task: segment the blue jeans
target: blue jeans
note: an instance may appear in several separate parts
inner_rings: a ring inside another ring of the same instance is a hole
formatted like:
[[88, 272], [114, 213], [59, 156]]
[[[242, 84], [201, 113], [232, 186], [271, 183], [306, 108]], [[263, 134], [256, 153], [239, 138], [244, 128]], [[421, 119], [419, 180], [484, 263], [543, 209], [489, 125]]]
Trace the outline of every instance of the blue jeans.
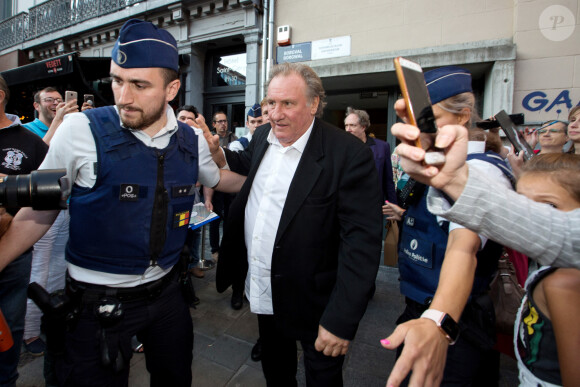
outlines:
[[202, 229], [201, 227], [194, 230], [192, 230], [193, 235], [191, 247], [191, 264], [195, 267], [199, 263], [200, 259], [200, 251], [201, 241]]
[[203, 229], [200, 227], [193, 230], [189, 229], [186, 241], [187, 246], [190, 248], [190, 260], [188, 266], [188, 270], [197, 266], [200, 260], [201, 231]]
[[30, 279], [32, 255], [32, 251], [23, 254], [7, 266], [0, 274], [0, 307], [9, 326], [13, 337], [14, 344], [12, 348], [4, 352], [0, 352], [0, 387], [15, 386], [18, 375], [17, 369], [19, 360], [24, 331], [24, 321], [26, 312], [27, 290]]

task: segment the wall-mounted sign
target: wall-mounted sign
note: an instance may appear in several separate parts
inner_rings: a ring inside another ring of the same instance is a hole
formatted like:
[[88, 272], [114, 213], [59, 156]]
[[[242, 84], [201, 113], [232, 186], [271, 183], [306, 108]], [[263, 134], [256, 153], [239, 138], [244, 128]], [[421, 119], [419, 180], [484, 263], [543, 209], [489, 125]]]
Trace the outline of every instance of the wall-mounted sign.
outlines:
[[311, 60], [311, 42], [307, 42], [286, 46], [277, 46], [277, 54], [276, 61], [277, 63], [292, 62], [300, 62], [307, 61]]
[[351, 36], [344, 36], [342, 37], [338, 37], [320, 40], [312, 41], [312, 60], [314, 60], [330, 58], [346, 56], [349, 56], [351, 51]]

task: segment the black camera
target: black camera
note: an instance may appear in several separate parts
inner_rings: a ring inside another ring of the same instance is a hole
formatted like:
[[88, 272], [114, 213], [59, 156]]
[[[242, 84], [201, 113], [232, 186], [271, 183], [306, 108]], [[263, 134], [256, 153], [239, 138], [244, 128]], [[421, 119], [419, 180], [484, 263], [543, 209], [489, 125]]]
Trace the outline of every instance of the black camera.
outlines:
[[33, 171], [29, 174], [4, 176], [0, 177], [0, 206], [9, 208], [22, 207], [31, 207], [35, 210], [44, 210], [67, 209], [66, 201], [69, 191], [68, 179], [65, 177], [66, 173], [66, 169], [55, 169], [53, 170], [45, 170]]

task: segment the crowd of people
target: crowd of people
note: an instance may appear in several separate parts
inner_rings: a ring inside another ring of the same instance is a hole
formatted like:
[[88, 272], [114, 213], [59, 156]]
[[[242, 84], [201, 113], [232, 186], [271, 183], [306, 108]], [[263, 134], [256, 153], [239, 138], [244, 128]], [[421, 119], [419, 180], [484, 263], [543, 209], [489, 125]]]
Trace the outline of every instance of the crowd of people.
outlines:
[[[205, 277], [199, 265], [201, 232], [188, 226], [193, 204], [202, 203], [222, 219], [210, 223], [210, 243], [218, 293], [232, 288], [231, 308], [239, 310], [246, 300], [258, 320], [259, 336], [250, 357], [261, 362], [267, 386], [296, 386], [298, 341], [303, 352], [306, 383], [310, 386], [342, 386], [344, 359], [374, 292], [386, 219], [399, 223], [398, 265], [405, 308], [392, 335], [380, 340], [382, 346], [398, 353], [386, 385], [499, 385], [499, 356], [489, 287], [506, 246], [545, 266], [530, 274], [514, 329], [514, 350], [522, 386], [580, 385], [580, 370], [575, 364], [580, 338], [575, 322], [580, 315], [580, 229], [580, 107], [571, 108], [567, 122], [556, 119], [524, 132], [528, 142], [538, 153], [529, 161], [503, 147], [497, 131], [474, 129], [478, 117], [470, 72], [452, 65], [424, 73], [438, 133], [428, 142], [445, 151], [445, 161], [434, 166], [424, 162], [428, 150], [414, 146], [420, 129], [407, 124], [407, 109], [402, 99], [394, 105], [400, 120], [391, 130], [401, 143], [395, 150], [372, 134], [369, 113], [351, 106], [345, 111], [344, 130], [322, 121], [326, 95], [320, 78], [309, 66], [294, 62], [272, 66], [265, 98], [246, 112], [247, 134], [239, 138], [229, 130], [230, 120], [223, 110], [212, 114], [213, 133], [196, 107], [185, 104], [175, 112], [169, 105], [180, 89], [177, 43], [172, 35], [148, 22], [133, 19], [124, 24], [111, 54], [111, 76], [115, 105], [101, 107], [64, 100], [56, 87], [43, 88], [33, 96], [38, 118], [26, 124], [3, 110], [11, 94], [0, 76], [0, 135], [3, 175], [24, 174], [36, 169], [65, 169], [71, 188], [68, 211], [9, 207], [0, 213], [4, 234], [0, 240], [0, 306], [16, 344], [0, 355], [0, 385], [15, 386], [21, 345], [32, 354], [45, 356], [45, 377], [47, 386], [127, 385], [135, 339], [142, 344], [152, 386], [192, 386], [193, 328], [189, 307], [199, 304], [190, 277]], [[43, 313], [41, 334], [41, 311], [25, 296], [29, 282], [37, 282], [50, 293], [64, 288], [65, 301], [58, 313]]]

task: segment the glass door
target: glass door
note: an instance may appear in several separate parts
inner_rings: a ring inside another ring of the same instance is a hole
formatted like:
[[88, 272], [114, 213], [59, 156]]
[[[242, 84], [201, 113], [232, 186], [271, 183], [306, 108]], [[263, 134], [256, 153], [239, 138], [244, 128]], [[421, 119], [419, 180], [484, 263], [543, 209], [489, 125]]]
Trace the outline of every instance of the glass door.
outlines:
[[244, 96], [239, 94], [237, 95], [224, 96], [217, 98], [207, 98], [204, 105], [206, 107], [205, 116], [209, 128], [213, 130], [212, 121], [213, 115], [218, 112], [223, 112], [227, 115], [228, 123], [228, 129], [239, 137], [246, 133], [245, 124], [245, 109]]

